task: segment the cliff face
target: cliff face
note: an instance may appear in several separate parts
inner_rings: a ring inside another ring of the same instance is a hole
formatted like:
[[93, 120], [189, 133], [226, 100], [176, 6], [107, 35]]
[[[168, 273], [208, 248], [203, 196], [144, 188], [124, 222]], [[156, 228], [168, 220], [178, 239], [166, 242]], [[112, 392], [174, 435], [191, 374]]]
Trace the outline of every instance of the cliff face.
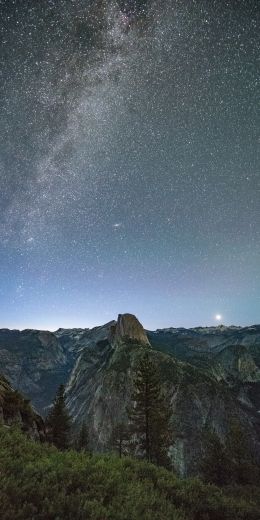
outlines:
[[14, 388], [18, 388], [24, 395], [30, 399], [35, 407], [42, 415], [46, 414], [60, 384], [66, 384], [79, 355], [85, 349], [95, 346], [98, 341], [108, 337], [111, 326], [117, 322], [112, 321], [104, 325], [90, 329], [60, 329], [54, 333], [46, 331], [28, 330], [20, 331], [16, 330], [0, 329], [0, 372], [6, 376]]
[[44, 441], [45, 437], [45, 432], [44, 423], [41, 417], [35, 412], [26, 399], [18, 392], [13, 389], [5, 377], [0, 375], [0, 424], [3, 424], [7, 427], [17, 423], [25, 433], [26, 432], [32, 439]]
[[[218, 382], [189, 364], [180, 362], [165, 354], [148, 349], [149, 355], [154, 358], [161, 375], [162, 386], [167, 394], [172, 410], [172, 438], [171, 455], [172, 463], [181, 475], [196, 473], [196, 465], [200, 459], [203, 448], [201, 435], [203, 428], [207, 426], [213, 428], [224, 438], [229, 427], [231, 417], [236, 418], [249, 433], [253, 445], [257, 448], [257, 428], [256, 419], [250, 414], [250, 409], [242, 405], [225, 384]], [[90, 437], [93, 449], [100, 450], [108, 450], [113, 425], [119, 422], [127, 422], [127, 410], [131, 402], [135, 369], [140, 358], [147, 349], [144, 345], [125, 342], [115, 348], [107, 342], [102, 342], [92, 349], [84, 351], [72, 374], [67, 390], [67, 404], [77, 426], [85, 419], [90, 429]]]
[[116, 325], [116, 321], [113, 320], [103, 325], [95, 327], [91, 329], [59, 329], [54, 333], [56, 337], [66, 353], [72, 353], [76, 358], [81, 353], [83, 349], [96, 345], [97, 342], [103, 340], [109, 336], [109, 332], [114, 325]]
[[47, 331], [41, 331], [27, 330], [21, 331], [0, 330], [0, 372], [3, 373], [14, 387], [19, 389], [24, 395], [32, 400], [33, 404], [39, 412], [45, 413], [45, 407], [49, 405], [55, 394], [58, 385], [67, 381], [73, 362], [72, 356], [66, 353], [54, 334]]
[[[246, 396], [236, 391], [224, 380], [218, 379], [210, 372], [180, 361], [168, 354], [149, 348], [149, 355], [154, 358], [160, 372], [162, 384], [172, 408], [172, 444], [170, 450], [172, 463], [182, 476], [197, 472], [197, 465], [203, 451], [202, 431], [204, 427], [214, 428], [223, 440], [228, 430], [231, 417], [236, 418], [248, 433], [255, 453], [259, 450], [259, 417]], [[140, 358], [147, 349], [147, 344], [134, 338], [132, 329], [125, 334], [126, 327], [122, 327], [122, 316], [118, 321], [111, 334], [94, 346], [83, 351], [72, 373], [67, 389], [67, 404], [77, 426], [85, 419], [89, 427], [93, 449], [102, 450], [109, 449], [110, 436], [114, 425], [119, 422], [128, 422], [127, 411], [131, 402], [134, 374]], [[118, 342], [117, 330], [121, 332]], [[128, 324], [135, 321], [129, 319]]]
[[260, 325], [246, 327], [226, 327], [222, 326], [216, 327], [188, 329], [163, 329], [147, 333], [153, 348], [158, 349], [162, 352], [167, 353], [182, 361], [188, 362], [202, 370], [217, 380], [224, 382], [238, 394], [243, 402], [247, 402], [247, 406], [250, 406], [254, 414], [259, 417], [260, 403]]
[[[225, 326], [203, 328], [185, 329], [160, 329], [153, 332], [147, 331], [148, 338], [153, 347], [161, 351], [172, 355], [178, 359], [189, 362], [201, 368], [205, 368], [207, 364], [210, 369], [214, 364], [219, 363], [226, 372], [227, 377], [229, 373], [230, 362], [233, 355], [237, 359], [240, 354], [243, 358], [247, 354], [247, 359], [251, 358], [248, 375], [249, 379], [260, 380], [260, 326], [257, 325], [249, 327], [223, 327]], [[244, 370], [240, 373], [243, 379], [246, 377], [246, 371]], [[236, 377], [240, 377], [238, 369]], [[225, 352], [230, 354], [225, 356]], [[253, 364], [255, 366], [252, 373]]]
[[120, 344], [126, 340], [130, 340], [138, 342], [140, 344], [150, 346], [150, 343], [147, 337], [147, 335], [142, 325], [134, 315], [130, 314], [119, 314], [117, 322], [111, 326], [111, 332], [110, 339], [113, 344]]

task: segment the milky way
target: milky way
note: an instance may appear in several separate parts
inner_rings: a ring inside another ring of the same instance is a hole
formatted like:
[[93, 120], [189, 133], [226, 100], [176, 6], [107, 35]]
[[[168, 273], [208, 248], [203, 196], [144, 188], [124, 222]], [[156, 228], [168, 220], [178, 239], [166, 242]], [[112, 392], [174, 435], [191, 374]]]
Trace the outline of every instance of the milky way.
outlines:
[[260, 48], [257, 30], [259, 15], [256, 1], [118, 1], [48, 0], [23, 2], [0, 0], [1, 28], [0, 83], [0, 292], [1, 326], [52, 328], [101, 324], [124, 312], [134, 312], [146, 327], [212, 325], [219, 314], [225, 323], [248, 324], [260, 321], [260, 179], [257, 149], [258, 122], [257, 109], [257, 60]]

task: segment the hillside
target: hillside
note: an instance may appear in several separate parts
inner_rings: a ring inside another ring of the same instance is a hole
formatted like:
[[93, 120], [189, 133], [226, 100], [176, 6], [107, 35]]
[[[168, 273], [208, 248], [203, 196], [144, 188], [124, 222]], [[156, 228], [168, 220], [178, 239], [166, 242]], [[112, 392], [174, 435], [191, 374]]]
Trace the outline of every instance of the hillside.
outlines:
[[78, 453], [73, 451], [59, 452], [54, 448], [30, 441], [17, 430], [0, 428], [0, 516], [2, 520], [9, 520], [15, 518], [21, 520], [56, 520], [60, 518], [67, 520], [150, 520], [232, 520], [259, 520], [260, 494], [259, 488], [239, 487], [220, 489], [214, 486], [204, 484], [198, 480], [179, 480], [174, 474], [145, 462], [141, 462], [127, 457], [121, 459], [112, 455], [102, 456], [91, 456], [85, 453]]
[[27, 330], [20, 331], [14, 330], [2, 329], [0, 332], [0, 373], [3, 373], [14, 387], [20, 390], [25, 396], [31, 400], [33, 404], [41, 414], [46, 413], [46, 409], [50, 404], [55, 394], [58, 385], [67, 381], [71, 369], [73, 365], [74, 356], [69, 350], [64, 349], [62, 345], [53, 333], [47, 331]]
[[14, 390], [6, 379], [0, 373], [0, 424], [6, 428], [8, 428], [13, 425], [19, 425], [22, 431], [23, 431], [33, 439], [38, 440], [45, 440], [45, 429], [43, 420], [39, 415], [31, 406], [29, 402], [18, 392]]

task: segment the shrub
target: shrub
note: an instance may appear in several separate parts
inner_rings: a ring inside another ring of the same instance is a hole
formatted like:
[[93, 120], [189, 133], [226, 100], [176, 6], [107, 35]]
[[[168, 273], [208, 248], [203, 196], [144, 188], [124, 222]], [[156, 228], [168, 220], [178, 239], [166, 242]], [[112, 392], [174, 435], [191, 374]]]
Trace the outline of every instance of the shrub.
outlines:
[[149, 463], [126, 457], [119, 458], [114, 455], [90, 455], [86, 452], [66, 451], [58, 451], [55, 447], [34, 442], [30, 440], [14, 427], [10, 428], [0, 427], [0, 520], [30, 520], [151, 520], [259, 520], [260, 492], [258, 487], [222, 488], [205, 484], [197, 479], [180, 480], [172, 473]]

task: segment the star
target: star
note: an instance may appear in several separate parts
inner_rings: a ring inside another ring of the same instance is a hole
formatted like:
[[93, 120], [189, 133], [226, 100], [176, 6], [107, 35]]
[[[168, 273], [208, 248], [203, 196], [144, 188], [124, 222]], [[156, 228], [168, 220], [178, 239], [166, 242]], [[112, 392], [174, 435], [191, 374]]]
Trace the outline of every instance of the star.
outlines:
[[259, 126], [255, 107], [259, 48], [257, 2], [240, 2], [236, 9], [233, 2], [191, 2], [173, 2], [120, 0], [115, 2], [50, 1], [34, 2], [25, 10], [23, 2], [1, 0], [0, 5], [1, 29], [0, 80], [0, 316], [3, 326], [14, 323], [18, 315], [29, 327], [52, 320], [51, 301], [68, 327], [75, 318], [83, 328], [90, 323], [99, 324], [126, 308], [132, 308], [147, 328], [170, 326], [196, 326], [222, 322], [221, 311], [233, 324], [246, 325], [259, 321], [260, 261], [259, 165], [256, 150]]

